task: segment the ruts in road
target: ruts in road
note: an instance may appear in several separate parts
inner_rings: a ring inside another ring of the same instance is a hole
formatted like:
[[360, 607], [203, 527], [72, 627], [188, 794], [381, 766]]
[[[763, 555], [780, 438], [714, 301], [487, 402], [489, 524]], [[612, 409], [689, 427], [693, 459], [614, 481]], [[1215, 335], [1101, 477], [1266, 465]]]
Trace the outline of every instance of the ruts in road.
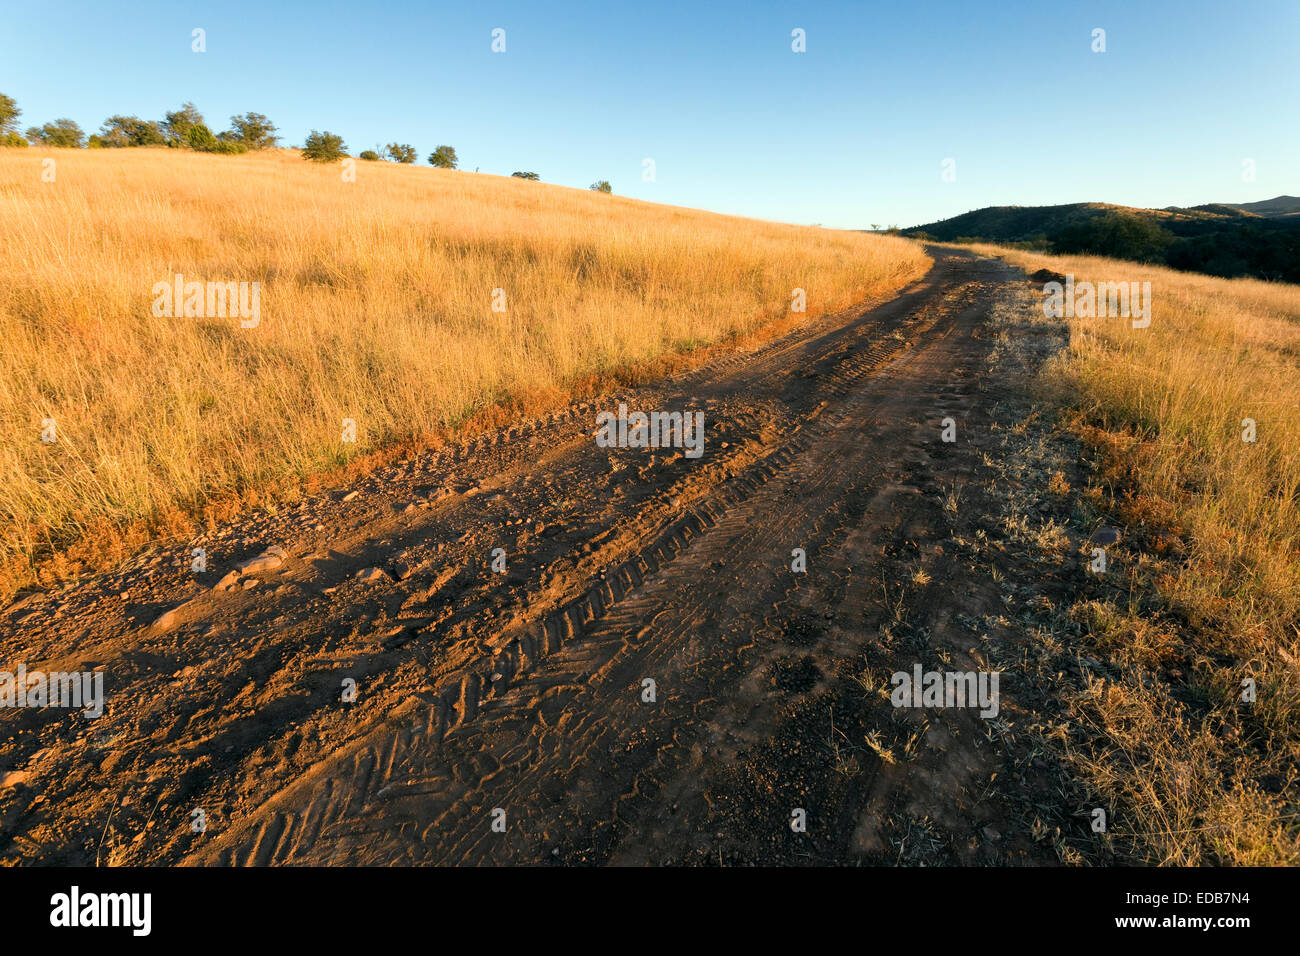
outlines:
[[[0, 711], [0, 855], [4, 862], [197, 865], [892, 863], [902, 861], [1051, 862], [1038, 847], [1013, 835], [993, 779], [1009, 764], [974, 712], [892, 716], [884, 678], [922, 658], [909, 642], [949, 643], [955, 660], [978, 667], [951, 621], [997, 601], [954, 555], [945, 498], [980, 484], [981, 454], [969, 436], [987, 431], [1000, 382], [988, 365], [990, 308], [1023, 275], [996, 261], [934, 248], [932, 271], [897, 297], [816, 319], [754, 352], [731, 351], [688, 373], [588, 401], [464, 444], [422, 454], [276, 514], [255, 514], [56, 593], [25, 595], [0, 613], [0, 653], [33, 669], [104, 672], [105, 714], [95, 719], [47, 708]], [[703, 449], [603, 447], [597, 416], [631, 412], [703, 414]], [[192, 571], [194, 549], [205, 549], [206, 570]], [[942, 441], [945, 418], [955, 425], [957, 441]]]

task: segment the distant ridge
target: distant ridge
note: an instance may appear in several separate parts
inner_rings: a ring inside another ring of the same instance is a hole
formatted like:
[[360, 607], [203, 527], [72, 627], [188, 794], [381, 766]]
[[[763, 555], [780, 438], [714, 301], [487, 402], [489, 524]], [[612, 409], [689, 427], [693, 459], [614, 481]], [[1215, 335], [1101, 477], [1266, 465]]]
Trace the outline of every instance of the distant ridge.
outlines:
[[1266, 200], [1239, 204], [1211, 203], [1188, 208], [1173, 206], [1160, 209], [1138, 208], [1098, 202], [1040, 206], [990, 206], [902, 231], [904, 236], [946, 242], [980, 241], [1014, 245], [1060, 254], [1083, 253], [1168, 265], [1174, 268], [1226, 277], [1248, 276], [1300, 284], [1300, 198], [1286, 195]]
[[1267, 200], [1250, 203], [1244, 203], [1229, 207], [1245, 211], [1259, 216], [1275, 218], [1300, 215], [1300, 197], [1284, 195]]
[[1215, 231], [1223, 225], [1242, 223], [1263, 219], [1283, 219], [1300, 216], [1300, 198], [1283, 195], [1269, 200], [1240, 204], [1212, 203], [1188, 208], [1172, 206], [1159, 209], [1132, 207], [1100, 202], [1091, 202], [1044, 206], [989, 206], [949, 218], [904, 230], [905, 234], [921, 231], [941, 241], [954, 241], [960, 238], [982, 239], [990, 241], [1024, 242], [1051, 236], [1064, 228], [1081, 224], [1107, 213], [1121, 213], [1152, 221], [1178, 235], [1200, 235]]

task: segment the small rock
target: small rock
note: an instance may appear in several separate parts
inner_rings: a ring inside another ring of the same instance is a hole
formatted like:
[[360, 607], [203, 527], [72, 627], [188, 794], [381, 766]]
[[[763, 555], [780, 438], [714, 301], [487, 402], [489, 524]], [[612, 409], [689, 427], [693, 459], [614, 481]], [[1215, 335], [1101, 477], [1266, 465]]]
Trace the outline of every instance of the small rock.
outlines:
[[268, 548], [256, 557], [236, 565], [242, 573], [254, 573], [275, 570], [283, 564], [287, 554], [283, 549], [277, 546], [273, 546]]
[[255, 578], [248, 578], [243, 581], [242, 587], [245, 591], [257, 586], [261, 581]]
[[224, 591], [234, 586], [239, 577], [241, 572], [238, 570], [233, 570], [228, 573], [215, 584], [213, 590], [218, 591]]
[[180, 613], [188, 602], [186, 602], [166, 612], [155, 621], [152, 626], [155, 631], [164, 632], [171, 630], [178, 625], [180, 617]]
[[356, 576], [362, 583], [369, 584], [373, 584], [390, 579], [388, 575], [380, 568], [376, 567], [371, 567], [360, 570]]
[[351, 501], [356, 498], [360, 494], [359, 490], [353, 490], [344, 496], [341, 500], [345, 503]]
[[30, 773], [23, 771], [9, 771], [0, 778], [0, 789], [9, 788], [26, 783], [30, 778]]
[[102, 761], [99, 768], [102, 773], [111, 773], [114, 769], [121, 761], [124, 755], [122, 751], [119, 750], [112, 753]]

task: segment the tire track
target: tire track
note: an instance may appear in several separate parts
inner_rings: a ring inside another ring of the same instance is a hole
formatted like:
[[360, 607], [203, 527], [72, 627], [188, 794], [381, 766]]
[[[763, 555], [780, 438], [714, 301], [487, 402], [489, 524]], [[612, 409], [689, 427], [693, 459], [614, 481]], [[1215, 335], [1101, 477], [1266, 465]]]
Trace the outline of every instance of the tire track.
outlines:
[[[819, 575], [901, 475], [919, 426], [915, 395], [921, 378], [957, 374], [991, 287], [989, 266], [941, 253], [931, 274], [894, 300], [813, 321], [752, 353], [732, 353], [654, 385], [607, 394], [475, 439], [416, 455], [283, 514], [253, 516], [174, 551], [175, 570], [146, 562], [85, 588], [85, 601], [102, 610], [24, 627], [29, 658], [105, 667], [111, 708], [94, 733], [54, 747], [35, 743], [49, 717], [24, 715], [19, 760], [41, 755], [45, 799], [4, 820], [9, 852], [50, 862], [87, 863], [96, 853], [102, 792], [125, 787], [134, 797], [111, 821], [119, 859], [137, 863], [241, 864], [595, 861], [618, 858], [634, 835], [673, 834], [686, 846], [696, 839], [706, 775], [764, 736], [784, 705], [768, 684], [769, 669], [791, 654], [786, 629], [826, 594], [790, 571], [791, 549], [800, 546]], [[707, 443], [704, 458], [594, 446], [593, 417], [624, 400], [632, 409], [705, 410]], [[286, 564], [249, 588], [211, 589], [224, 570], [273, 544], [284, 545]], [[188, 572], [189, 548], [202, 544], [217, 570], [199, 586]], [[181, 626], [161, 634], [150, 623], [183, 599]], [[660, 820], [669, 797], [693, 808], [674, 828]], [[661, 689], [656, 705], [640, 703], [640, 679], [649, 676]], [[207, 833], [192, 833], [188, 816], [196, 806], [208, 812]], [[508, 554], [507, 573], [492, 573], [488, 558], [496, 547]], [[355, 704], [339, 702], [344, 677], [361, 688]], [[491, 831], [490, 810], [507, 809], [507, 832]], [[665, 858], [671, 843], [647, 845], [648, 858]], [[356, 574], [374, 568], [383, 573], [366, 584]], [[157, 807], [158, 828], [137, 807]]]
[[[812, 394], [842, 399], [842, 407], [825, 413], [823, 398], [809, 424], [742, 474], [710, 489], [710, 496], [587, 591], [539, 620], [514, 627], [493, 642], [499, 649], [490, 671], [467, 674], [431, 708], [424, 732], [390, 732], [386, 742], [366, 741], [339, 762], [353, 771], [349, 806], [360, 811], [350, 825], [343, 809], [330, 814], [321, 807], [339, 804], [332, 780], [346, 775], [327, 768], [268, 802], [252, 838], [231, 833], [193, 860], [244, 863], [257, 859], [252, 853], [274, 838], [271, 862], [327, 862], [325, 846], [312, 853], [311, 842], [288, 839], [295, 819], [325, 818], [334, 844], [327, 853], [376, 852], [375, 841], [407, 836], [419, 821], [434, 820], [424, 830], [416, 854], [398, 845], [387, 852], [412, 861], [471, 861], [494, 837], [476, 803], [498, 778], [527, 766], [501, 799], [518, 804], [520, 795], [539, 791], [543, 779], [584, 765], [601, 766], [591, 755], [607, 743], [620, 701], [606, 696], [589, 701], [593, 688], [626, 687], [618, 682], [639, 668], [679, 674], [722, 665], [706, 656], [691, 656], [690, 631], [710, 616], [710, 594], [692, 583], [701, 568], [717, 563], [753, 574], [758, 568], [740, 561], [743, 555], [772, 553], [775, 542], [807, 541], [814, 560], [833, 533], [846, 535], [844, 499], [879, 480], [884, 467], [834, 453], [855, 444], [855, 420], [880, 421], [881, 399], [857, 390], [863, 379], [913, 343], [902, 336], [864, 343], [860, 351], [837, 350], [845, 334], [834, 335], [826, 374]], [[938, 299], [926, 298], [911, 323], [925, 333], [972, 298], [970, 287], [959, 285]], [[800, 512], [784, 511], [768, 490], [798, 484], [809, 501]], [[394, 781], [397, 750], [419, 753], [425, 764], [403, 781]], [[792, 586], [769, 579], [760, 603], [772, 606], [785, 602]], [[414, 806], [404, 811], [392, 800], [377, 810], [376, 795], [397, 787]], [[375, 777], [361, 771], [379, 763], [379, 747], [389, 747], [388, 771]], [[756, 370], [761, 382], [784, 380], [767, 361]], [[640, 623], [650, 617], [677, 621], [661, 633]], [[685, 605], [672, 605], [665, 599], [678, 592], [693, 596]], [[376, 828], [366, 821], [378, 811], [385, 822]], [[785, 348], [787, 362], [804, 350]], [[634, 773], [630, 792], [638, 793], [641, 783]], [[304, 814], [287, 809], [306, 804]]]

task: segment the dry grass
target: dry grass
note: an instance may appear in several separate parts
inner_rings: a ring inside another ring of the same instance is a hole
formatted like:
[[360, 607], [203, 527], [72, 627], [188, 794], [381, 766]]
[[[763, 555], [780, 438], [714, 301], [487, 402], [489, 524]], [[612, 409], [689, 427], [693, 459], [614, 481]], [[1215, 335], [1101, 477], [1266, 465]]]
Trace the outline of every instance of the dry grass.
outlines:
[[[1098, 258], [1049, 256], [978, 246], [1032, 272], [1042, 267], [1088, 281], [1151, 281], [1154, 307], [1150, 328], [1134, 330], [1126, 319], [1071, 319], [1071, 349], [1047, 370], [1044, 386], [1066, 404], [1073, 427], [1094, 455], [1092, 482], [1081, 504], [1084, 522], [1117, 523], [1126, 533], [1117, 550], [1122, 564], [1103, 600], [1087, 602], [1071, 610], [1091, 648], [1121, 679], [1093, 682], [1070, 703], [1076, 723], [1067, 741], [1072, 761], [1123, 822], [1115, 835], [1129, 857], [1165, 864], [1271, 864], [1300, 862], [1300, 808], [1295, 789], [1300, 761], [1300, 287], [1252, 280], [1224, 280]], [[1257, 422], [1257, 442], [1243, 442], [1243, 418]], [[1255, 681], [1257, 701], [1242, 701], [1243, 680]]]
[[[494, 176], [358, 162], [356, 182], [344, 182], [339, 166], [312, 166], [287, 150], [229, 158], [151, 149], [90, 151], [0, 149], [0, 591], [104, 563], [153, 535], [178, 530], [224, 501], [244, 502], [413, 436], [447, 435], [486, 410], [519, 411], [563, 400], [674, 355], [700, 355], [706, 346], [780, 326], [796, 287], [806, 290], [808, 318], [896, 289], [922, 274], [929, 260], [904, 240], [738, 219]], [[242, 330], [237, 319], [153, 317], [151, 287], [178, 272], [188, 281], [261, 282], [261, 325]], [[56, 421], [58, 442], [40, 442], [41, 421]], [[356, 445], [341, 441], [345, 417], [359, 425]], [[45, 156], [57, 160], [55, 183], [40, 181]], [[494, 289], [505, 290], [506, 313], [492, 311]]]

